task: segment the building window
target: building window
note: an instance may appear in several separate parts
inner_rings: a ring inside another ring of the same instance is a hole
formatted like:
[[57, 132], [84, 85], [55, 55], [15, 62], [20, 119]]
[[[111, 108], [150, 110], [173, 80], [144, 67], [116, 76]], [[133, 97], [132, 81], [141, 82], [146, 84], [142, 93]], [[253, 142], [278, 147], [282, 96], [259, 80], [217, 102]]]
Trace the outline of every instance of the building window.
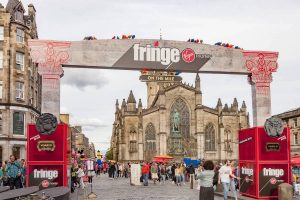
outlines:
[[16, 82], [16, 97], [17, 101], [19, 99], [24, 99], [24, 83], [20, 82]]
[[16, 11], [15, 14], [15, 20], [21, 22], [23, 22], [23, 13], [19, 11]]
[[0, 81], [0, 99], [4, 98], [3, 97], [3, 81]]
[[147, 160], [151, 160], [156, 153], [156, 133], [155, 128], [153, 124], [154, 123], [148, 123], [146, 127], [145, 134], [145, 159]]
[[294, 128], [296, 128], [298, 126], [297, 119], [298, 118], [294, 118], [293, 120], [294, 124]]
[[210, 123], [206, 126], [205, 131], [205, 150], [208, 151], [215, 151], [215, 131], [214, 127], [212, 123]]
[[22, 29], [18, 29], [17, 27], [16, 37], [16, 41], [20, 43], [23, 43], [24, 41], [24, 31]]
[[294, 144], [297, 145], [299, 144], [298, 139], [298, 133], [297, 133], [295, 134], [294, 135]]
[[0, 40], [4, 40], [4, 27], [2, 26], [0, 26]]
[[13, 134], [18, 135], [24, 135], [24, 126], [25, 122], [24, 118], [25, 114], [22, 112], [14, 112], [13, 115]]
[[3, 51], [0, 51], [0, 69], [3, 68]]
[[16, 69], [24, 71], [24, 65], [25, 59], [23, 58], [25, 58], [23, 53], [17, 52], [16, 55]]
[[170, 133], [172, 133], [172, 135], [182, 135], [183, 138], [190, 138], [190, 115], [188, 107], [182, 98], [178, 98], [174, 103], [171, 108], [170, 119]]
[[135, 141], [130, 141], [129, 152], [137, 152], [137, 142]]

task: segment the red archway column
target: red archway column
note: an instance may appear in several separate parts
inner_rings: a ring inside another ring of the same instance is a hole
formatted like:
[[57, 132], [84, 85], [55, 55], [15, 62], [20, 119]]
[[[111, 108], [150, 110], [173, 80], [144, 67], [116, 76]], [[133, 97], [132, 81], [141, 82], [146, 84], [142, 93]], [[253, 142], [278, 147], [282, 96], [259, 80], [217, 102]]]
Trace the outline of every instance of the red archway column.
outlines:
[[67, 63], [70, 58], [69, 54], [70, 42], [45, 41], [32, 40], [27, 43], [29, 44], [32, 62], [38, 64], [38, 71], [42, 78], [42, 113], [51, 113], [55, 115], [59, 120], [60, 108], [60, 79], [63, 75], [62, 64]]
[[249, 82], [252, 88], [252, 97], [253, 119], [253, 123], [254, 127], [259, 126], [264, 126], [265, 120], [271, 116], [271, 101], [270, 84], [272, 81], [272, 73], [276, 71], [278, 67], [277, 63], [278, 53], [276, 52], [247, 51], [243, 51], [243, 55], [245, 59], [245, 65], [249, 74], [250, 72], [249, 78]]

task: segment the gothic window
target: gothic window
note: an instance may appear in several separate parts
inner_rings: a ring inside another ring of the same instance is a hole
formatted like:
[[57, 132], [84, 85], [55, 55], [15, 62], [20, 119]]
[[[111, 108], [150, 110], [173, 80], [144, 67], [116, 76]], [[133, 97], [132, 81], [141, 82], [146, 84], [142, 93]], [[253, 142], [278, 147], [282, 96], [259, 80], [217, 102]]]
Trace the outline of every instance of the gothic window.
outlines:
[[[177, 132], [186, 138], [190, 138], [190, 115], [188, 107], [184, 101], [180, 98], [178, 98], [174, 103], [171, 108], [170, 119], [170, 132], [173, 133]], [[176, 122], [176, 120], [179, 120], [179, 123]], [[177, 124], [178, 126], [178, 131], [177, 128]]]
[[137, 152], [137, 134], [136, 130], [134, 126], [131, 126], [129, 130], [129, 152]]
[[131, 152], [137, 152], [137, 142], [135, 141], [130, 141], [129, 150]]
[[145, 132], [145, 136], [146, 146], [145, 148], [146, 152], [156, 152], [156, 134], [154, 126], [152, 123], [149, 123], [146, 128]]
[[214, 151], [215, 149], [215, 129], [213, 124], [211, 123], [210, 123], [206, 125], [205, 130], [205, 150], [208, 151]]
[[225, 151], [227, 151], [231, 152], [232, 150], [232, 145], [231, 147], [232, 141], [232, 134], [231, 127], [229, 126], [227, 126], [224, 131], [224, 139], [225, 137], [224, 141]]

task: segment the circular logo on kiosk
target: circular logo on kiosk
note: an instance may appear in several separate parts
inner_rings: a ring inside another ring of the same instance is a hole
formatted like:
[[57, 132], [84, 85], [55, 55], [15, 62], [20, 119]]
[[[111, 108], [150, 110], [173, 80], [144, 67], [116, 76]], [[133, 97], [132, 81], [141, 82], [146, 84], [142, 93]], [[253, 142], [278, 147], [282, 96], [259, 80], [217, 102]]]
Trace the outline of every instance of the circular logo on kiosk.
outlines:
[[266, 132], [268, 136], [273, 137], [280, 137], [283, 132], [284, 126], [283, 127], [283, 122], [280, 118], [274, 117], [270, 117], [272, 118], [267, 119], [264, 125], [265, 132]]
[[50, 184], [48, 180], [43, 180], [42, 183], [41, 183], [43, 188], [48, 188]]
[[275, 178], [271, 178], [270, 181], [271, 184], [273, 185], [277, 183], [277, 179]]
[[38, 118], [36, 122], [36, 129], [40, 134], [45, 135], [49, 135], [53, 133], [56, 129], [58, 124], [57, 118], [52, 114], [48, 113], [44, 113], [39, 117]]

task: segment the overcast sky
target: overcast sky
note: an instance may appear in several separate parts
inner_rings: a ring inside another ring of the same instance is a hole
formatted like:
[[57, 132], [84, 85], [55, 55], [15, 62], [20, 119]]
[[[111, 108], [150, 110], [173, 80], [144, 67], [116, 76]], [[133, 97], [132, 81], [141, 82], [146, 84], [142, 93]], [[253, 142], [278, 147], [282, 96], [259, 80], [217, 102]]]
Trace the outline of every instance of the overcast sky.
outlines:
[[[113, 35], [135, 34], [137, 39], [159, 39], [160, 29], [162, 30], [163, 39], [184, 41], [190, 38], [202, 38], [206, 44], [213, 44], [218, 41], [227, 42], [237, 45], [247, 50], [266, 50], [279, 52], [279, 69], [273, 76], [273, 81], [271, 85], [272, 105], [272, 114], [277, 114], [300, 106], [300, 68], [299, 64], [300, 50], [300, 0], [284, 0], [226, 0], [183, 0], [178, 1], [172, 0], [116, 0], [112, 1], [98, 0], [22, 0], [25, 9], [29, 3], [33, 3], [37, 11], [37, 24], [40, 39], [81, 41], [85, 36], [93, 35], [100, 39], [110, 39]], [[136, 99], [141, 98], [144, 106], [146, 106], [146, 85], [139, 81], [139, 72], [132, 71], [65, 69], [65, 75], [62, 79], [61, 94], [61, 112], [70, 113], [72, 124], [82, 124], [84, 132], [96, 146], [97, 150], [106, 150], [109, 146], [114, 116], [116, 97], [120, 101], [128, 96], [132, 88]], [[203, 95], [203, 104], [215, 108], [219, 96], [223, 103], [231, 104], [234, 97], [238, 97], [239, 107], [244, 99], [245, 100], [252, 119], [251, 91], [245, 76], [201, 74], [201, 83]], [[194, 83], [195, 74], [181, 74], [185, 82]], [[2, 1], [6, 6], [6, 1]]]

